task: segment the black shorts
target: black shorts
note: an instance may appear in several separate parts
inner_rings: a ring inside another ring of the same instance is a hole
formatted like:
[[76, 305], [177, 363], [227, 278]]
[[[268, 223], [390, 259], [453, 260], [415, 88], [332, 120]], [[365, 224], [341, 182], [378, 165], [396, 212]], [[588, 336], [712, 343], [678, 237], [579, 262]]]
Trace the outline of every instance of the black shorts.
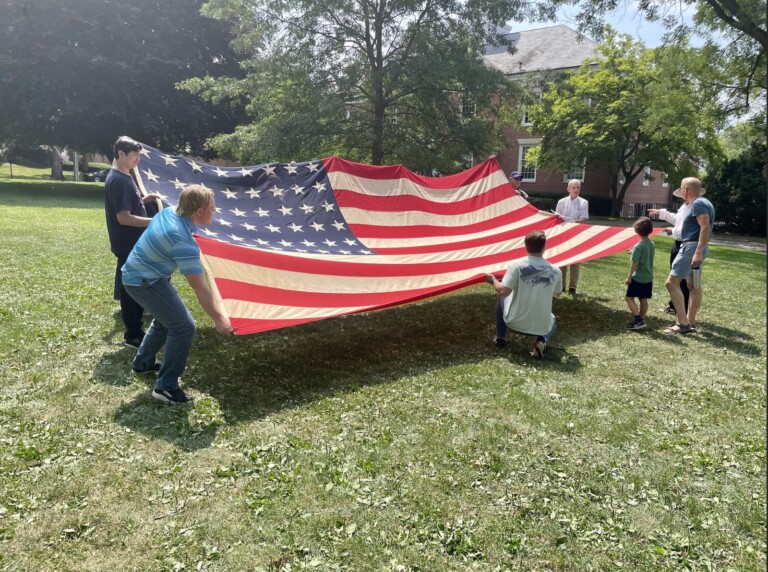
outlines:
[[627, 287], [626, 297], [644, 299], [648, 299], [652, 298], [653, 284], [652, 282], [646, 283], [640, 283], [633, 280], [631, 284]]

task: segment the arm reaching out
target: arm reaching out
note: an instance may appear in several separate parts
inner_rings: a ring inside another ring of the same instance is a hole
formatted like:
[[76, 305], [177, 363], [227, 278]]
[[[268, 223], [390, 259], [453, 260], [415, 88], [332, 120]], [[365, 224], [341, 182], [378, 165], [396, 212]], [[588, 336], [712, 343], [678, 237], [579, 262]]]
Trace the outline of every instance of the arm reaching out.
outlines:
[[192, 288], [199, 302], [208, 315], [213, 319], [215, 326], [217, 332], [222, 335], [232, 335], [234, 331], [231, 326], [230, 321], [220, 304], [216, 299], [206, 282], [203, 273], [185, 275], [186, 279]]

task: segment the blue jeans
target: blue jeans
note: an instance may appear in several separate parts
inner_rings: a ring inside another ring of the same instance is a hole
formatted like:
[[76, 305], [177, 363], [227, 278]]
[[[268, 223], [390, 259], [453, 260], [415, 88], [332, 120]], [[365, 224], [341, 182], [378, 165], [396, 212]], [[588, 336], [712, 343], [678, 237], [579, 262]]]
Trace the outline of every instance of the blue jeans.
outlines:
[[[495, 311], [496, 321], [496, 338], [501, 339], [505, 339], [508, 328], [503, 316], [503, 309], [504, 297], [499, 296], [497, 300]], [[543, 335], [538, 335], [537, 338], [548, 344], [550, 339], [556, 330], [556, 322], [553, 318], [553, 324], [551, 330], [547, 333]]]
[[127, 292], [145, 309], [152, 314], [154, 318], [133, 361], [133, 368], [137, 370], [148, 370], [154, 365], [156, 355], [163, 346], [165, 347], [163, 358], [155, 386], [159, 390], [171, 390], [179, 388], [178, 379], [183, 373], [195, 333], [196, 327], [194, 319], [167, 278], [158, 280], [151, 284], [145, 279], [141, 286], [123, 285]]

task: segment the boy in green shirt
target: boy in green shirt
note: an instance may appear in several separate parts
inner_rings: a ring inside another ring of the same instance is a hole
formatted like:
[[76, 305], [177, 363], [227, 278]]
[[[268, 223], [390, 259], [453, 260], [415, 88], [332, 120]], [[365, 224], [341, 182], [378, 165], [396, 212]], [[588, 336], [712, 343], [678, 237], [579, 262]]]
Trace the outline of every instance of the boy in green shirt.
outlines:
[[[627, 329], [634, 330], [644, 329], [648, 306], [648, 301], [652, 296], [653, 264], [655, 248], [649, 237], [653, 230], [653, 225], [649, 217], [641, 217], [633, 225], [634, 230], [642, 238], [631, 250], [632, 263], [625, 282], [628, 287], [626, 293], [626, 301], [635, 320], [627, 325]], [[639, 298], [639, 307], [634, 299]]]

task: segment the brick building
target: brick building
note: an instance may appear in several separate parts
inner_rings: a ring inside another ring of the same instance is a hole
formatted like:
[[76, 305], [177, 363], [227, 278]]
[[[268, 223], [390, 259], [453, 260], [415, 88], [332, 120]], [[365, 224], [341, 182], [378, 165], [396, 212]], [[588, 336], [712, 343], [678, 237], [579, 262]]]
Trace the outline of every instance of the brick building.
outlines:
[[[515, 54], [509, 54], [506, 47], [487, 46], [484, 56], [485, 64], [501, 71], [512, 81], [524, 81], [546, 73], [576, 71], [585, 60], [595, 61], [597, 43], [564, 25], [556, 25], [527, 31], [506, 34], [516, 49]], [[568, 178], [579, 178], [582, 183], [582, 194], [586, 199], [595, 198], [594, 205], [601, 211], [610, 205], [610, 175], [606, 167], [575, 168], [570, 174], [545, 168], [535, 168], [526, 161], [527, 151], [540, 143], [541, 139], [530, 135], [527, 111], [523, 107], [519, 124], [507, 129], [505, 134], [511, 145], [496, 155], [505, 172], [518, 171], [524, 175], [522, 189], [537, 196], [551, 196], [556, 199], [565, 196]], [[673, 187], [663, 173], [646, 168], [645, 174], [635, 177], [625, 195], [622, 215], [632, 217], [641, 216], [649, 208], [666, 207], [671, 204]], [[593, 206], [592, 214], [609, 214], [608, 212], [596, 212]]]

